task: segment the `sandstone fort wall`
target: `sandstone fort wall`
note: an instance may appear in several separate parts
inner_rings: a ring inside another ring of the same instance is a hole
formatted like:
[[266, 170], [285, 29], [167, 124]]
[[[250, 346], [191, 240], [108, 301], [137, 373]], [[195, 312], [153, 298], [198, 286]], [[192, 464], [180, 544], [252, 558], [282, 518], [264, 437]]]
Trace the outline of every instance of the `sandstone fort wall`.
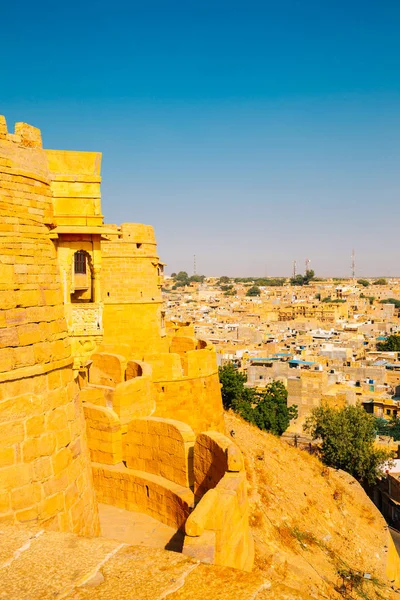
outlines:
[[22, 123], [16, 125], [15, 134], [8, 134], [4, 118], [0, 117], [0, 221], [2, 234], [0, 240], [0, 290], [1, 300], [0, 323], [0, 518], [7, 522], [38, 522], [54, 529], [97, 535], [99, 528], [82, 407], [78, 399], [78, 387], [73, 377], [71, 352], [64, 315], [63, 299], [56, 253], [49, 235], [49, 227], [54, 220], [47, 159], [42, 147], [40, 131]]

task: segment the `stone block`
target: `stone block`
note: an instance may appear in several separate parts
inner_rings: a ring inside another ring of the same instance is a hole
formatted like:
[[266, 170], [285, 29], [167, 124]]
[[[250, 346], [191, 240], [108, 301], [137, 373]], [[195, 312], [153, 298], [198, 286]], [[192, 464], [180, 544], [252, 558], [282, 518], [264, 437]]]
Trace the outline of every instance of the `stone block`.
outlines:
[[44, 432], [44, 424], [45, 422], [44, 415], [38, 415], [27, 419], [25, 423], [27, 437], [40, 437]]
[[213, 531], [204, 531], [200, 537], [193, 537], [185, 536], [182, 552], [183, 554], [203, 563], [214, 564], [216, 559], [216, 533]]
[[[35, 460], [32, 464], [33, 468], [33, 474], [32, 481], [36, 481], [39, 482], [44, 481], [50, 477], [53, 473], [52, 468], [51, 457], [40, 457]], [[46, 486], [46, 482], [44, 485]]]
[[5, 348], [13, 346], [18, 346], [19, 340], [16, 328], [5, 328], [0, 330], [0, 348]]
[[32, 506], [32, 507], [22, 510], [16, 511], [15, 516], [16, 520], [22, 523], [25, 523], [33, 521], [37, 521], [39, 514], [38, 507], [36, 506]]
[[57, 475], [67, 468], [70, 464], [72, 460], [71, 454], [68, 448], [63, 448], [52, 457], [52, 461], [53, 469], [54, 474]]
[[9, 490], [26, 485], [26, 484], [30, 483], [32, 473], [30, 465], [26, 464], [17, 464], [0, 469], [0, 490]]
[[41, 497], [41, 488], [39, 484], [35, 483], [29, 483], [28, 485], [12, 490], [11, 495], [11, 505], [13, 510], [25, 509], [32, 506], [36, 503], [40, 501]]
[[55, 450], [56, 445], [56, 441], [55, 434], [47, 433], [37, 438], [32, 438], [25, 441], [22, 446], [23, 456], [25, 462], [30, 462], [42, 456], [51, 456]]

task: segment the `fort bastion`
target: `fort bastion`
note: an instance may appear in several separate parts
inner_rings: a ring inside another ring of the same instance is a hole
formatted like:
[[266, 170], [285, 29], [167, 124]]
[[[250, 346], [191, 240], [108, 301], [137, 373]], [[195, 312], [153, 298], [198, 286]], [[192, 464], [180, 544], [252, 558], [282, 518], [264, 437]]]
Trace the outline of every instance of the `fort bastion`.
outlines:
[[253, 542], [248, 523], [247, 483], [241, 451], [224, 433], [222, 402], [214, 348], [207, 341], [196, 339], [191, 328], [165, 323], [161, 292], [163, 266], [158, 257], [153, 228], [141, 224], [104, 225], [101, 204], [101, 153], [43, 150], [40, 130], [20, 122], [10, 134], [4, 117], [0, 117], [0, 384], [0, 520], [7, 523], [39, 524], [50, 529], [94, 536], [100, 533], [97, 502], [148, 513], [161, 521], [185, 532], [183, 552], [202, 561], [250, 570], [253, 563]]

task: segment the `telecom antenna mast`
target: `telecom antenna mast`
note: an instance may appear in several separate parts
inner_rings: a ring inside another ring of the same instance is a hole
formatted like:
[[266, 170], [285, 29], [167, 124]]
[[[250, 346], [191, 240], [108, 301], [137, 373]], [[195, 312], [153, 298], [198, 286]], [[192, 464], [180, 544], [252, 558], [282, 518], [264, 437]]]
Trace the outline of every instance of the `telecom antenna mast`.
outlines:
[[353, 247], [352, 254], [352, 278], [355, 279], [356, 275], [356, 270], [355, 255], [355, 251]]
[[310, 264], [311, 262], [309, 258], [306, 258], [305, 264], [306, 272], [306, 274], [308, 270], [309, 271]]
[[297, 268], [296, 260], [294, 260], [293, 263], [293, 278], [297, 277], [296, 276], [296, 266]]
[[196, 272], [196, 255], [194, 255], [193, 269], [193, 273], [194, 275], [198, 274]]

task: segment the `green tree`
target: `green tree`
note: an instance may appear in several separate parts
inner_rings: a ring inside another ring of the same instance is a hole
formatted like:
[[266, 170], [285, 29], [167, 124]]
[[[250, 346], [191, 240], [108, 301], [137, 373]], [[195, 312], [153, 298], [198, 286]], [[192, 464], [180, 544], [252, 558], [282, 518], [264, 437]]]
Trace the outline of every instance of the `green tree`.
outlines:
[[203, 283], [205, 279], [205, 277], [204, 275], [200, 275], [196, 274], [191, 276], [190, 275], [189, 282], [194, 282]]
[[260, 393], [256, 393], [255, 401], [255, 405], [253, 409], [253, 422], [261, 429], [278, 436], [282, 435], [288, 427], [292, 418], [297, 418], [297, 406], [287, 407], [287, 390], [281, 381], [275, 381], [267, 385], [265, 392]]
[[179, 280], [175, 282], [175, 283], [172, 287], [172, 289], [178, 289], [180, 287], [184, 287], [188, 284], [183, 281], [179, 281]]
[[252, 285], [247, 291], [246, 296], [254, 297], [256, 296], [260, 296], [260, 294], [261, 292], [259, 287], [255, 285]]
[[400, 418], [395, 417], [388, 421], [382, 418], [376, 418], [375, 425], [377, 434], [392, 437], [396, 441], [400, 441]]
[[384, 278], [379, 278], [372, 283], [375, 285], [387, 285], [387, 280]]
[[377, 350], [382, 351], [389, 351], [400, 352], [400, 335], [390, 335], [385, 341], [379, 342], [377, 344]]
[[219, 279], [218, 283], [221, 285], [222, 284], [229, 284], [230, 282], [230, 278], [226, 276], [221, 276]]
[[373, 296], [364, 295], [362, 292], [360, 295], [360, 298], [367, 299], [369, 300], [370, 305], [372, 305], [375, 299], [375, 297]]
[[376, 432], [376, 425], [374, 416], [365, 412], [361, 406], [347, 406], [342, 409], [335, 409], [323, 405], [315, 408], [305, 422], [304, 430], [312, 435], [312, 439], [321, 439], [321, 458], [326, 465], [339, 469], [345, 470], [362, 483], [373, 484], [383, 473], [384, 465], [392, 458], [392, 453], [385, 450], [375, 448], [374, 443]]
[[384, 299], [379, 302], [382, 304], [394, 304], [395, 308], [398, 309], [400, 308], [400, 301], [399, 299], [391, 298], [387, 298], [389, 299]]
[[239, 372], [232, 364], [228, 364], [219, 368], [219, 375], [222, 386], [222, 401], [225, 409], [232, 409], [247, 421], [257, 426], [261, 429], [277, 435], [282, 435], [289, 425], [291, 419], [297, 418], [297, 406], [287, 407], [287, 391], [283, 383], [276, 381], [270, 384], [261, 392], [257, 392], [252, 388], [245, 388], [246, 376]]
[[247, 379], [245, 375], [239, 371], [232, 363], [227, 363], [227, 364], [219, 368], [219, 377], [222, 388], [221, 387], [223, 405], [226, 410], [232, 407], [233, 404], [239, 402], [244, 395], [245, 386], [244, 385]]
[[315, 275], [314, 270], [307, 270], [305, 274], [306, 275], [303, 275], [299, 274], [289, 280], [292, 286], [300, 286], [307, 285], [314, 279]]
[[314, 270], [310, 269], [311, 270], [306, 270], [306, 273], [304, 279], [304, 285], [308, 285], [310, 281], [312, 281], [313, 280], [315, 275]]
[[368, 280], [364, 279], [359, 279], [358, 278], [357, 283], [360, 285], [364, 287], [368, 287], [370, 284]]

